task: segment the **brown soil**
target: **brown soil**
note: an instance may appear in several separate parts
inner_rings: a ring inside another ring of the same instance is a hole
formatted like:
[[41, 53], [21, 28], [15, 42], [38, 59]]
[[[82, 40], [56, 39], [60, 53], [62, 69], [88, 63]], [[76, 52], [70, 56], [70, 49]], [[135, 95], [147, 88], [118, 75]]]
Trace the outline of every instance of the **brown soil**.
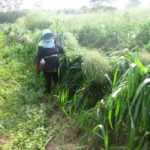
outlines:
[[60, 109], [55, 107], [57, 106], [53, 106], [53, 110], [55, 110], [55, 111], [51, 117], [47, 120], [52, 124], [53, 133], [50, 136], [48, 144], [47, 142], [46, 150], [82, 150], [85, 148], [82, 146], [80, 146], [80, 136], [76, 134], [71, 124], [67, 118], [61, 110], [58, 110]]

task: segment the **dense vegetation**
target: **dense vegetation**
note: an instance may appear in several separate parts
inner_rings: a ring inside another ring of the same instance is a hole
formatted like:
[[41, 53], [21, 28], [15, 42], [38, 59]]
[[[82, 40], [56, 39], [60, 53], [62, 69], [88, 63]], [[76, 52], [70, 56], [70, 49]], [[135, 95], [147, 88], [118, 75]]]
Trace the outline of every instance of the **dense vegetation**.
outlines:
[[[48, 107], [53, 104], [58, 107], [61, 111], [68, 119], [68, 124], [73, 134], [82, 136], [80, 143], [83, 147], [77, 149], [95, 150], [99, 149], [112, 150], [147, 150], [150, 146], [149, 139], [150, 141], [150, 94], [149, 96], [150, 88], [150, 44], [149, 19], [150, 9], [133, 8], [125, 10], [106, 11], [100, 10], [96, 12], [72, 15], [68, 15], [39, 10], [31, 11], [25, 16], [17, 19], [15, 23], [11, 24], [1, 24], [0, 33], [0, 80], [0, 136], [0, 149], [7, 150], [44, 150], [48, 143], [53, 142], [51, 135], [58, 132], [50, 126], [55, 122], [49, 122], [48, 119], [55, 111], [55, 107]], [[41, 30], [47, 27], [56, 34], [56, 38], [64, 48], [66, 55], [61, 55], [59, 72], [61, 77], [61, 81], [60, 85], [54, 88], [48, 102], [43, 101], [43, 79], [42, 72], [39, 76], [35, 73], [34, 58], [36, 52]]]

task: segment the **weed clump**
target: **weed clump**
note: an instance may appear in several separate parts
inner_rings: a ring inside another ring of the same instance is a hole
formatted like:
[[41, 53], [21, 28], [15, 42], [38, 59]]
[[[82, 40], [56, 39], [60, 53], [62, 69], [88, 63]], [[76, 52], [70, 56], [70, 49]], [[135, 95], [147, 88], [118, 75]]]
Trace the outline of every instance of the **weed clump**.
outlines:
[[139, 55], [140, 59], [144, 66], [146, 66], [150, 64], [150, 58], [149, 60], [150, 56], [150, 53], [147, 51], [143, 51], [145, 52], [140, 52]]
[[63, 41], [64, 46], [70, 49], [74, 49], [79, 47], [78, 41], [77, 40], [71, 32], [67, 32], [65, 33], [64, 34], [64, 41], [63, 39], [64, 43]]
[[108, 75], [110, 74], [112, 70], [108, 60], [101, 55], [98, 51], [88, 51], [87, 54], [82, 57], [83, 62], [82, 67], [82, 69], [85, 73], [88, 79], [88, 80], [92, 80], [97, 83], [104, 83], [106, 80], [105, 75], [108, 74]]

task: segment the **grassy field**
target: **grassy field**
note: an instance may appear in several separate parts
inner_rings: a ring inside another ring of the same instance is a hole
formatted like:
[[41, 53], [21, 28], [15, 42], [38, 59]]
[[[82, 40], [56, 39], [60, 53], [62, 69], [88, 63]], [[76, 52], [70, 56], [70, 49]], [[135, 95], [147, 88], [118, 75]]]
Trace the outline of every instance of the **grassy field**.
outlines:
[[[125, 10], [107, 11], [99, 10], [99, 11], [76, 15], [55, 14], [49, 11], [45, 11], [39, 10], [31, 11], [24, 17], [20, 18], [13, 24], [2, 24], [0, 31], [0, 85], [0, 149], [5, 150], [49, 150], [55, 149], [59, 150], [68, 149], [72, 150], [72, 147], [77, 150], [97, 150], [101, 149], [110, 150], [146, 150], [150, 149], [150, 124], [150, 117], [149, 113], [150, 109], [150, 98], [149, 94], [150, 90], [150, 44], [149, 42], [150, 38], [149, 25], [150, 9], [133, 8]], [[64, 49], [66, 54], [60, 56], [60, 64], [59, 73], [62, 79], [60, 85], [54, 88], [47, 102], [44, 99], [44, 84], [42, 71], [38, 76], [35, 71], [34, 58], [36, 53], [41, 31], [43, 28], [48, 28], [55, 34], [57, 39]]]

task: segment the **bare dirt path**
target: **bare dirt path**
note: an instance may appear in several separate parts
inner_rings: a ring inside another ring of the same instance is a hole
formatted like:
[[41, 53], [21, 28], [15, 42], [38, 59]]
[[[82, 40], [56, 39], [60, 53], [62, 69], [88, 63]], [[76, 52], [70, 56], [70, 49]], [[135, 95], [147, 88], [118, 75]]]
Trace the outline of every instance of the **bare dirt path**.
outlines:
[[72, 126], [69, 122], [67, 118], [62, 112], [59, 108], [53, 108], [54, 111], [50, 118], [48, 120], [51, 125], [53, 133], [49, 136], [49, 142], [47, 143], [46, 150], [84, 150], [84, 147], [79, 145], [81, 138], [79, 135], [75, 134]]

